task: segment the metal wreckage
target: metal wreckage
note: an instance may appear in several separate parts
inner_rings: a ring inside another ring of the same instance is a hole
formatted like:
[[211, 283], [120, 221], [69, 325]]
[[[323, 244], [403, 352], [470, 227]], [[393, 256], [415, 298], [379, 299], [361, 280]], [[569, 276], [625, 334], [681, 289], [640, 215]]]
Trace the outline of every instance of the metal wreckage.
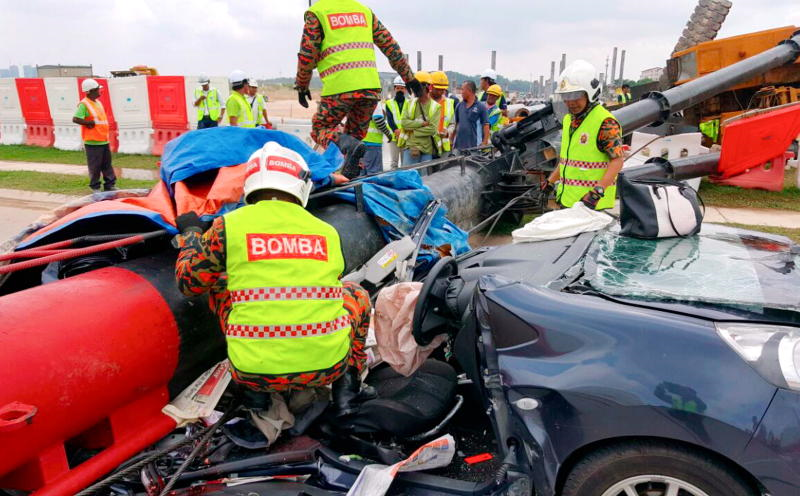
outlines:
[[[497, 350], [514, 350], [526, 330], [516, 330], [519, 309], [536, 301], [536, 292], [505, 306], [487, 294], [524, 277], [535, 267], [555, 267], [558, 258], [587, 253], [587, 243], [573, 243], [548, 259], [553, 247], [509, 245], [492, 250], [482, 248], [417, 269], [414, 278], [425, 282], [415, 313], [414, 338], [423, 346], [443, 332], [450, 337], [410, 378], [383, 367], [371, 372], [366, 380], [379, 390], [379, 399], [367, 401], [356, 416], [332, 425], [322, 415], [293, 436], [286, 434], [270, 448], [248, 449], [228, 435], [223, 425], [238, 414], [233, 395], [223, 394], [213, 419], [180, 426], [161, 410], [199, 377], [225, 358], [225, 341], [206, 298], [187, 299], [177, 291], [174, 279], [175, 252], [165, 234], [141, 235], [125, 247], [124, 261], [96, 263], [94, 246], [114, 251], [118, 240], [130, 240], [131, 225], [110, 225], [97, 220], [12, 251], [0, 287], [0, 448], [0, 493], [49, 495], [64, 494], [344, 494], [369, 462], [392, 464], [404, 459], [425, 442], [450, 433], [460, 451], [447, 466], [416, 473], [397, 473], [392, 490], [401, 494], [583, 494], [564, 481], [574, 459], [592, 440], [548, 438], [539, 408], [546, 398], [534, 392], [550, 386], [525, 381], [524, 347], [510, 360]], [[476, 150], [418, 165], [429, 172], [422, 181], [447, 209], [448, 219], [465, 230], [486, 225], [503, 213], [514, 216], [544, 207], [538, 180], [556, 165], [560, 126], [550, 104], [494, 135], [492, 154]], [[800, 57], [800, 33], [774, 48], [686, 84], [649, 95], [613, 113], [626, 132], [667, 121], [682, 109]], [[367, 178], [336, 188], [355, 192], [355, 205], [323, 192], [313, 195], [310, 210], [340, 231], [348, 274], [366, 266], [361, 274], [375, 291], [391, 274], [369, 274], [369, 261], [388, 244], [375, 218], [366, 212], [357, 192]], [[670, 160], [656, 158], [624, 173], [629, 177], [665, 177], [683, 179], [725, 173], [719, 152]], [[62, 260], [70, 247], [71, 266], [43, 285], [47, 264], [30, 264], [31, 259]], [[696, 494], [675, 491], [664, 481], [650, 482], [648, 495]], [[554, 354], [571, 346], [570, 342], [550, 342]], [[736, 479], [770, 478], [770, 469], [761, 467], [759, 474]], [[412, 249], [420, 237], [420, 229], [409, 233]], [[465, 461], [466, 454], [480, 453], [480, 463]], [[781, 486], [771, 494], [790, 494]]]

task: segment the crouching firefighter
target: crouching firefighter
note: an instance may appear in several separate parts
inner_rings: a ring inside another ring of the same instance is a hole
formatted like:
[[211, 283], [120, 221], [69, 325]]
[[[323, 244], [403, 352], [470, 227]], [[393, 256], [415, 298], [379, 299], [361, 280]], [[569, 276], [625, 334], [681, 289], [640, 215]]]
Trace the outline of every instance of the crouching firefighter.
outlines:
[[338, 280], [345, 267], [339, 235], [335, 228], [312, 215], [305, 208], [313, 185], [307, 165], [298, 153], [271, 142], [252, 155], [246, 167], [244, 187], [245, 206], [215, 219], [210, 229], [203, 233], [201, 220], [193, 213], [178, 216], [177, 222], [180, 232], [177, 242], [181, 249], [176, 267], [176, 277], [179, 288], [187, 297], [211, 291], [212, 305], [216, 308], [225, 333], [233, 378], [243, 389], [245, 406], [253, 409], [268, 408], [269, 393], [279, 393], [333, 384], [333, 404], [337, 417], [353, 413], [359, 402], [375, 395], [371, 388], [361, 390], [360, 373], [367, 363], [364, 348], [369, 323], [370, 305], [368, 293], [358, 285]]

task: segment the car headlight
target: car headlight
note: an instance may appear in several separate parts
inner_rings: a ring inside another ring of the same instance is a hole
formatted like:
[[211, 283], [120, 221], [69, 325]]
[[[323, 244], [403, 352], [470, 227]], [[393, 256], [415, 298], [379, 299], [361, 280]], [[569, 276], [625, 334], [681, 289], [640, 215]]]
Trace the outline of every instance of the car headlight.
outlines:
[[778, 387], [800, 390], [800, 328], [773, 325], [738, 323], [716, 323], [718, 333], [724, 341], [758, 372], [766, 379]]

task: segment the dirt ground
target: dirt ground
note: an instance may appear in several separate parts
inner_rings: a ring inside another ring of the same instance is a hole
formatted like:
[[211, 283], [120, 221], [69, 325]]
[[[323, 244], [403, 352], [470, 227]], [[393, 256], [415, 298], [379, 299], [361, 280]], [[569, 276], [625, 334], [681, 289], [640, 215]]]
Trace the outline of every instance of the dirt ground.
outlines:
[[284, 86], [266, 86], [260, 91], [268, 97], [267, 109], [268, 115], [272, 118], [311, 119], [317, 108], [317, 103], [319, 100], [319, 91], [312, 91], [312, 99], [307, 110], [298, 104], [297, 93], [291, 88]]
[[275, 100], [271, 99], [267, 104], [267, 111], [270, 119], [282, 118], [299, 119], [311, 119], [316, 111], [317, 107], [315, 101], [310, 102], [309, 108], [307, 109], [300, 106], [297, 100]]

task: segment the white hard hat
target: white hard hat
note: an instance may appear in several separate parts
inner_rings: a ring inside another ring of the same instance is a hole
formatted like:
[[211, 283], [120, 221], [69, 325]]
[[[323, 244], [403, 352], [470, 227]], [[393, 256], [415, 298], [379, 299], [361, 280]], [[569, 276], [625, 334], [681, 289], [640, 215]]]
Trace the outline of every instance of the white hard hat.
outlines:
[[311, 181], [309, 168], [301, 155], [274, 142], [268, 142], [263, 147], [252, 154], [246, 166], [244, 189], [245, 202], [249, 203], [247, 199], [254, 191], [268, 189], [282, 191], [296, 197], [305, 208], [313, 185]]
[[258, 88], [258, 84], [256, 80], [254, 79], [248, 79], [248, 86], [255, 88]]
[[570, 100], [575, 98], [569, 98], [579, 96], [579, 92], [585, 92], [590, 103], [596, 102], [600, 96], [601, 90], [600, 82], [597, 77], [597, 72], [595, 66], [584, 60], [576, 60], [568, 65], [559, 76], [555, 94], [560, 95], [561, 100]]
[[81, 84], [81, 88], [82, 92], [87, 93], [92, 90], [100, 87], [100, 85], [95, 79], [89, 78], [84, 80]]
[[244, 71], [240, 70], [235, 70], [230, 73], [229, 80], [230, 84], [234, 85], [246, 82], [248, 78]]
[[480, 77], [483, 78], [488, 78], [492, 80], [496, 80], [497, 79], [497, 75], [496, 71], [490, 68], [484, 70]]
[[209, 84], [210, 82], [210, 78], [206, 75], [200, 75], [198, 78], [198, 83], [202, 85], [205, 84]]
[[398, 76], [394, 78], [393, 83], [394, 86], [397, 86], [406, 87], [406, 85], [404, 81], [401, 76], [398, 75]]

